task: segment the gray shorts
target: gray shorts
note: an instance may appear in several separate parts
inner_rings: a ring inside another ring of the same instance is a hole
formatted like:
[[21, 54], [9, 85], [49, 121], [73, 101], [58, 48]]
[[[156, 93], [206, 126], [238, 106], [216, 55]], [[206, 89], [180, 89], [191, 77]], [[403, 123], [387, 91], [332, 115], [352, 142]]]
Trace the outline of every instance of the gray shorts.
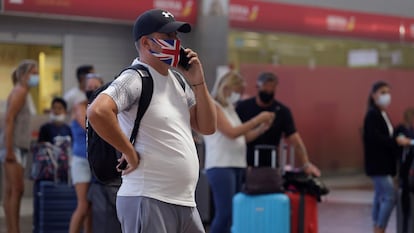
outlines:
[[[20, 164], [23, 168], [25, 168], [27, 163], [27, 157], [29, 153], [30, 152], [26, 149], [15, 147], [14, 149], [15, 159], [16, 157], [16, 162]], [[3, 149], [0, 149], [0, 162], [5, 162], [6, 153], [6, 149], [5, 148], [1, 148]]]
[[176, 205], [167, 203], [154, 199], [145, 197], [118, 196], [116, 203], [118, 218], [121, 224], [122, 232], [125, 233], [205, 233], [204, 227], [196, 207], [189, 207]]

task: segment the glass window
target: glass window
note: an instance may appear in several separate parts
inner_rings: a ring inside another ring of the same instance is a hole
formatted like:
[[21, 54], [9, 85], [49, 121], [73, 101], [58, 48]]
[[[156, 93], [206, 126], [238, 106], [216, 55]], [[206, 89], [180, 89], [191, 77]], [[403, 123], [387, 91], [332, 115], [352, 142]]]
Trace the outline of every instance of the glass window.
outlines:
[[13, 87], [11, 78], [11, 74], [18, 65], [21, 60], [28, 59], [32, 59], [37, 61], [39, 65], [39, 77], [40, 79], [39, 86], [30, 90], [31, 94], [35, 103], [38, 114], [42, 114], [50, 108], [50, 104], [53, 97], [62, 95], [62, 48], [58, 46], [39, 45], [17, 44], [0, 44], [0, 112], [5, 112], [7, 97]]

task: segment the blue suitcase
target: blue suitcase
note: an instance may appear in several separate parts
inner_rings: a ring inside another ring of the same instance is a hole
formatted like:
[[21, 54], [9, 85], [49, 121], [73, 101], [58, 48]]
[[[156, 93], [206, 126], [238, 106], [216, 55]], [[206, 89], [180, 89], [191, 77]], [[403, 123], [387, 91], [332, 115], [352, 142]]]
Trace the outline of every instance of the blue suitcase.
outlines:
[[56, 183], [52, 181], [39, 181], [34, 184], [34, 200], [33, 229], [33, 233], [67, 233], [69, 230], [70, 219], [76, 207], [77, 203], [76, 194], [73, 186], [69, 185], [66, 183]]
[[237, 193], [233, 199], [233, 218], [232, 233], [290, 233], [290, 208], [289, 199], [287, 195], [281, 193], [257, 195], [247, 195], [243, 193]]

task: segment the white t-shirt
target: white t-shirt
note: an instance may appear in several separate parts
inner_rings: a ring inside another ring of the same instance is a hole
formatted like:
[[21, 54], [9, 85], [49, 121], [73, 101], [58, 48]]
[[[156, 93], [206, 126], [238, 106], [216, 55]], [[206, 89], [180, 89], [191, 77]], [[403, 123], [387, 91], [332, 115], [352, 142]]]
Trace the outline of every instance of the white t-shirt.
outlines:
[[[206, 151], [205, 162], [205, 169], [216, 167], [239, 167], [243, 168], [247, 166], [246, 163], [246, 143], [244, 135], [238, 137], [234, 139], [232, 139], [223, 134], [220, 130], [216, 130], [215, 134], [209, 135], [205, 135], [204, 138]], [[233, 127], [242, 124], [241, 121], [236, 112], [233, 105], [230, 105], [226, 107], [222, 107], [219, 103], [215, 103], [220, 107], [227, 119]]]
[[64, 99], [67, 103], [67, 112], [69, 112], [70, 113], [74, 105], [84, 101], [87, 100], [85, 92], [84, 92], [77, 87], [73, 87], [64, 94]]
[[381, 111], [381, 113], [387, 125], [390, 136], [392, 136], [394, 132], [393, 127], [390, 120], [389, 119], [385, 111]]
[[[190, 108], [195, 105], [195, 97], [190, 87], [186, 84], [185, 91], [170, 70], [168, 76], [163, 76], [150, 66], [143, 64], [150, 70], [154, 83], [154, 89], [151, 102], [142, 119], [134, 147], [140, 156], [140, 163], [137, 169], [122, 177], [123, 181], [117, 196], [145, 196], [169, 203], [186, 206], [196, 206], [194, 195], [199, 173], [199, 163], [190, 125]], [[118, 107], [118, 119], [121, 128], [128, 138], [131, 134], [136, 116], [139, 98], [142, 88], [142, 82], [136, 71], [128, 70], [119, 76], [103, 93], [112, 97]]]

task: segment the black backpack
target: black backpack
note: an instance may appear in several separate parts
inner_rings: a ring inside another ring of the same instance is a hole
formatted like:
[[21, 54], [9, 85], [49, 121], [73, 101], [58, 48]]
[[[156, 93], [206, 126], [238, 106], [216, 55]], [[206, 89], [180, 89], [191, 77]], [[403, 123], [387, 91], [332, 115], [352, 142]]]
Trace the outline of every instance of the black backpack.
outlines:
[[[121, 153], [99, 136], [92, 127], [87, 120], [86, 122], [87, 130], [87, 157], [93, 174], [99, 182], [106, 184], [120, 184], [121, 173], [117, 171], [116, 167], [118, 164], [118, 160], [121, 156]], [[142, 80], [142, 90], [139, 102], [139, 106], [133, 129], [130, 138], [130, 142], [134, 145], [141, 120], [149, 105], [152, 98], [153, 90], [153, 80], [148, 70], [144, 65], [136, 64], [121, 71], [121, 72], [117, 77], [125, 71], [130, 69], [136, 71], [140, 76]], [[113, 82], [109, 82], [97, 89], [89, 99], [89, 104], [104, 90]], [[185, 84], [181, 75], [177, 71], [172, 70], [176, 79], [177, 79], [185, 92]], [[119, 168], [126, 167], [126, 160], [125, 163], [121, 164]]]
[[[116, 167], [118, 164], [118, 160], [121, 156], [121, 153], [99, 136], [92, 127], [87, 120], [86, 122], [87, 128], [87, 156], [91, 170], [96, 179], [101, 182], [106, 184], [119, 181], [120, 179], [121, 173], [117, 171]], [[147, 68], [142, 65], [138, 64], [124, 69], [120, 74], [129, 69], [134, 70], [137, 72], [142, 80], [142, 90], [136, 117], [130, 139], [130, 140], [133, 145], [137, 135], [140, 122], [144, 114], [148, 107], [152, 97], [153, 91], [153, 80]], [[92, 103], [94, 99], [113, 82], [109, 82], [97, 89], [89, 99], [89, 103]], [[124, 167], [126, 164], [123, 164]]]

